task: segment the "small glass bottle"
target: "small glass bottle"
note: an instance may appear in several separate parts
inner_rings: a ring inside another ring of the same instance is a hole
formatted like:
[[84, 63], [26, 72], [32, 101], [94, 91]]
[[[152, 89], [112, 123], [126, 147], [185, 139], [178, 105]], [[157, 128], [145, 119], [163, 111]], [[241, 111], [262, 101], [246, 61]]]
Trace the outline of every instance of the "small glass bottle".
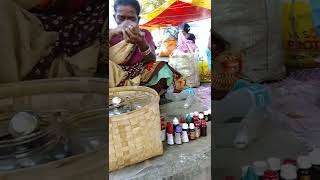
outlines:
[[189, 139], [191, 140], [195, 140], [196, 139], [195, 128], [194, 123], [190, 123], [189, 127], [190, 131], [189, 129], [190, 133], [189, 131]]
[[204, 136], [202, 137], [207, 136], [207, 128], [206, 121], [204, 120], [202, 121], [201, 122], [201, 133], [200, 131], [201, 136]]
[[188, 131], [189, 128], [187, 123], [183, 123], [182, 126], [182, 142], [184, 143], [188, 143], [189, 142]]
[[280, 175], [282, 180], [297, 180], [297, 171], [296, 166], [295, 166], [291, 164], [285, 164], [281, 166], [281, 171]]
[[310, 159], [308, 156], [299, 156], [297, 159], [298, 169], [298, 173], [297, 171], [298, 176], [298, 180], [311, 180], [311, 167], [312, 167]]
[[205, 119], [207, 123], [209, 120], [209, 116], [208, 111], [204, 111], [204, 121]]
[[201, 123], [198, 121], [194, 123], [195, 126], [196, 138], [199, 138], [201, 135]]
[[180, 125], [178, 125], [177, 127], [176, 125], [175, 137], [174, 135], [175, 140], [175, 144], [180, 145], [182, 144], [182, 136], [181, 138], [182, 134], [182, 129]]

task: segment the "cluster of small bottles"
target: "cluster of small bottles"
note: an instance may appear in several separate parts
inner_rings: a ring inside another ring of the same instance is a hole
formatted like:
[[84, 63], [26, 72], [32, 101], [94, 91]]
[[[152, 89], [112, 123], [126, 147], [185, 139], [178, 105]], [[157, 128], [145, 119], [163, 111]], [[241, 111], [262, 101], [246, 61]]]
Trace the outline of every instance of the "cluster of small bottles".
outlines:
[[[242, 176], [241, 180], [320, 180], [320, 149], [314, 148], [315, 149], [306, 156], [300, 156], [296, 159], [287, 159], [281, 160], [277, 158], [270, 158], [266, 161], [258, 161], [254, 162], [252, 166], [246, 166], [242, 167]], [[228, 176], [226, 179], [230, 180], [236, 178]]]
[[179, 119], [175, 117], [172, 121], [167, 121], [165, 124], [165, 117], [163, 116], [160, 117], [161, 123], [161, 137], [162, 141], [167, 141], [168, 146], [169, 145], [173, 145], [175, 144], [180, 145], [184, 143], [187, 143], [201, 137], [202, 136], [207, 136], [207, 122], [210, 121], [211, 117], [211, 112], [209, 111], [206, 111], [202, 112], [195, 112], [188, 114], [186, 114], [186, 116], [181, 117], [179, 123]]

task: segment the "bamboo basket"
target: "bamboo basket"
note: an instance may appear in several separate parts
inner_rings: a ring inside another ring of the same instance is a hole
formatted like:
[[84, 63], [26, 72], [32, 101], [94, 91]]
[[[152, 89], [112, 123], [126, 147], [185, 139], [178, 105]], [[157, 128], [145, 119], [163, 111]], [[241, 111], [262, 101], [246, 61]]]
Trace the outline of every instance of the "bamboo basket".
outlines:
[[160, 119], [159, 98], [157, 92], [150, 88], [138, 86], [130, 86], [126, 87], [109, 88], [109, 97], [116, 96], [122, 97], [125, 96], [134, 96], [145, 95], [150, 96], [150, 103], [149, 103], [140, 109], [131, 112], [116, 116], [109, 117], [109, 172], [131, 165], [135, 164], [156, 156], [163, 154], [163, 147], [161, 139]]
[[[59, 110], [65, 110], [77, 114], [84, 111], [89, 111], [90, 109], [105, 108], [106, 90], [107, 80], [99, 78], [61, 78], [57, 79], [52, 79], [27, 81], [0, 85], [0, 116], [3, 117], [8, 115], [17, 111], [23, 111], [30, 110], [38, 112], [43, 112]], [[84, 180], [106, 179], [106, 146], [93, 152], [87, 153], [81, 153], [61, 160], [53, 161], [48, 163], [26, 168], [8, 171], [0, 172], [0, 180], [18, 180], [25, 179], [58, 180], [67, 180], [71, 179]], [[74, 116], [69, 123], [75, 124], [75, 118], [80, 116]]]

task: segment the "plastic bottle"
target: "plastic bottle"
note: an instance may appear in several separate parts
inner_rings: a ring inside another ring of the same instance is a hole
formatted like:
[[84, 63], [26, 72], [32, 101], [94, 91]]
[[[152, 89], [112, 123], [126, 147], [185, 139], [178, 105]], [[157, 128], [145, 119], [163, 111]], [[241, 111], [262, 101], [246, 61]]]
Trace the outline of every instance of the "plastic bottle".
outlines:
[[182, 144], [182, 137], [180, 136], [182, 136], [181, 132], [182, 134], [182, 129], [180, 125], [178, 125], [177, 127], [176, 125], [175, 137], [174, 135], [175, 143], [175, 144], [180, 145]]
[[277, 172], [279, 177], [280, 177], [280, 176], [281, 160], [277, 158], [272, 157], [267, 159], [268, 165], [270, 170], [275, 171]]
[[165, 141], [166, 139], [166, 126], [163, 124], [161, 124], [161, 137], [162, 141]]
[[311, 180], [311, 167], [312, 167], [310, 158], [307, 156], [299, 156], [297, 159], [298, 168], [297, 175], [298, 173], [297, 177], [298, 175], [298, 180]]
[[170, 145], [174, 145], [174, 139], [173, 135], [174, 131], [173, 132], [173, 127], [169, 127], [167, 133], [167, 144]]
[[189, 128], [187, 123], [183, 123], [182, 126], [182, 142], [184, 143], [188, 143], [189, 141], [188, 132]]
[[166, 132], [165, 117], [164, 116], [160, 116], [161, 126], [161, 137], [162, 141], [165, 141], [166, 139]]
[[179, 120], [175, 117], [172, 122], [173, 124], [173, 129], [175, 133], [176, 130], [176, 126], [179, 125]]
[[297, 180], [297, 171], [296, 166], [295, 166], [291, 164], [284, 164], [286, 165], [282, 165], [281, 168], [281, 175], [280, 175], [282, 180]]
[[263, 161], [257, 161], [253, 163], [253, 166], [256, 174], [259, 178], [259, 180], [263, 180], [264, 173], [267, 169], [267, 163]]
[[192, 103], [194, 99], [194, 96], [192, 95], [188, 95], [187, 99], [185, 100], [184, 107], [186, 109], [190, 108]]

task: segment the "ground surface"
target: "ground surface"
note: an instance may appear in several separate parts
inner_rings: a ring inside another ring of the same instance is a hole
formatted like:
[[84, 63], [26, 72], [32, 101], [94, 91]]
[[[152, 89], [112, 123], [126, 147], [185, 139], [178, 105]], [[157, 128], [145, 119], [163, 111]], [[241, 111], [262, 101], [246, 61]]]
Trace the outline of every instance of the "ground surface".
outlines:
[[[156, 157], [141, 163], [121, 169], [121, 170], [113, 172], [109, 175], [109, 180], [136, 179], [164, 179], [187, 180], [191, 180], [195, 179], [202, 180], [208, 180], [211, 176], [211, 124], [208, 122], [208, 135], [197, 140], [186, 144], [170, 146], [164, 145], [164, 153], [162, 156]], [[209, 84], [205, 84], [195, 89], [197, 95], [190, 108], [186, 109], [183, 107], [184, 101], [171, 102], [163, 100], [160, 110], [161, 114], [165, 116], [168, 121], [176, 117], [180, 117], [188, 113], [196, 111], [203, 111], [209, 109], [211, 106], [211, 89]]]
[[245, 150], [239, 150], [232, 148], [217, 148], [212, 156], [213, 157], [214, 167], [213, 177], [218, 180], [222, 179], [227, 175], [233, 175], [239, 177], [241, 172], [240, 170], [241, 166], [250, 165], [253, 161], [264, 160], [269, 157], [288, 158], [295, 158], [299, 155], [307, 153], [311, 146], [320, 146], [319, 137], [320, 139], [320, 123], [319, 119], [320, 115], [320, 73], [319, 69], [314, 69], [312, 70], [307, 70], [290, 74], [285, 80], [276, 83], [266, 84], [264, 86], [268, 89], [272, 96], [272, 117], [258, 141], [252, 144]]

